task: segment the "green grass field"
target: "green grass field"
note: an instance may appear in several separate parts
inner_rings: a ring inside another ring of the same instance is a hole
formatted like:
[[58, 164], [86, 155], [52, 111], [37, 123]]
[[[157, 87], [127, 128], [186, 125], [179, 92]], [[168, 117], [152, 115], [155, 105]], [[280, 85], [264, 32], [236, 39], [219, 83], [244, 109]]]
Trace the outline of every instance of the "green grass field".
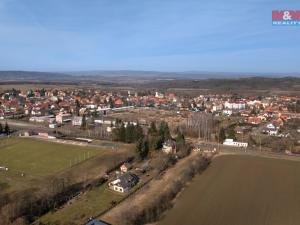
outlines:
[[94, 179], [103, 176], [106, 170], [112, 167], [119, 162], [124, 160], [132, 153], [130, 145], [121, 145], [116, 149], [112, 150], [111, 147], [87, 147], [72, 145], [55, 143], [48, 141], [26, 138], [0, 138], [0, 166], [8, 167], [9, 171], [0, 170], [0, 193], [7, 192], [21, 191], [30, 188], [39, 188], [43, 185], [45, 186], [49, 180], [59, 176], [72, 178], [74, 182], [79, 182], [83, 179]]
[[38, 140], [35, 140], [27, 138], [11, 138], [9, 139], [0, 139], [1, 144], [0, 147], [0, 166], [5, 166], [9, 168], [9, 172], [21, 173], [25, 173], [25, 175], [34, 176], [44, 176], [53, 174], [63, 170], [88, 158], [103, 153], [100, 149], [71, 145], [61, 144]]
[[[98, 141], [92, 147], [64, 144], [48, 141], [29, 138], [0, 138], [0, 166], [9, 167], [8, 171], [0, 170], [0, 196], [7, 195], [11, 197], [31, 193], [38, 197], [44, 195], [49, 191], [49, 187], [54, 187], [55, 181], [63, 179], [66, 185], [94, 182], [103, 177], [107, 171], [120, 163], [133, 156], [134, 145], [115, 143], [108, 141]], [[67, 206], [53, 214], [50, 212], [41, 218], [41, 221], [46, 222], [52, 225], [59, 221], [63, 224], [70, 225], [70, 221], [74, 221], [75, 225], [86, 221], [91, 216], [97, 215], [111, 206], [113, 201], [117, 202], [125, 196], [114, 193], [107, 189], [105, 184], [88, 191], [72, 204]]]
[[214, 159], [210, 167], [202, 174], [196, 177], [193, 181], [181, 194], [175, 202], [175, 206], [169, 211], [158, 225], [177, 225], [181, 224], [198, 225], [291, 225], [300, 224], [300, 197], [299, 193], [300, 187], [300, 162], [277, 159], [272, 159], [249, 156], [221, 156]]

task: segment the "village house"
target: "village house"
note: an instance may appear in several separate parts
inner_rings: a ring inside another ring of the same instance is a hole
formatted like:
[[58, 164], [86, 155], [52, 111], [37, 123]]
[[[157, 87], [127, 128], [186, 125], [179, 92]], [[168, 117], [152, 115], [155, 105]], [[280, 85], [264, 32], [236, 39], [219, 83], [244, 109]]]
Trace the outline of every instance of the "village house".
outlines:
[[170, 139], [166, 141], [163, 144], [163, 146], [162, 151], [167, 154], [176, 154], [176, 142]]
[[72, 119], [72, 125], [75, 126], [81, 126], [82, 125], [83, 117], [81, 116], [74, 116]]
[[231, 116], [233, 113], [234, 112], [230, 109], [224, 109], [223, 112], [223, 114], [227, 116]]
[[245, 122], [248, 123], [256, 125], [260, 124], [262, 121], [260, 117], [249, 117], [245, 119]]
[[164, 98], [164, 94], [157, 92], [155, 94], [156, 99], [157, 98]]
[[264, 129], [263, 128], [263, 133], [265, 133], [269, 135], [270, 136], [277, 136], [278, 134], [278, 126], [277, 128], [274, 124], [270, 123], [269, 124], [268, 123]]
[[123, 164], [122, 164], [120, 168], [121, 172], [126, 173], [132, 168], [132, 165], [130, 163], [126, 162]]
[[137, 184], [139, 180], [138, 176], [132, 173], [127, 173], [123, 174], [119, 177], [116, 179], [108, 183], [109, 188], [117, 192], [124, 193], [128, 192], [129, 190]]
[[212, 107], [212, 112], [222, 111], [221, 110], [223, 109], [223, 105], [221, 104], [214, 104]]
[[54, 129], [58, 127], [56, 123], [50, 123], [49, 126], [49, 128]]
[[56, 122], [59, 124], [63, 124], [61, 123], [66, 122], [70, 120], [71, 120], [71, 114], [67, 113], [58, 113], [60, 114], [56, 115]]
[[241, 112], [240, 110], [240, 115], [244, 117], [248, 117], [251, 113], [251, 111], [249, 110], [242, 110]]
[[121, 99], [116, 99], [114, 103], [115, 107], [122, 107], [124, 103], [123, 102]]

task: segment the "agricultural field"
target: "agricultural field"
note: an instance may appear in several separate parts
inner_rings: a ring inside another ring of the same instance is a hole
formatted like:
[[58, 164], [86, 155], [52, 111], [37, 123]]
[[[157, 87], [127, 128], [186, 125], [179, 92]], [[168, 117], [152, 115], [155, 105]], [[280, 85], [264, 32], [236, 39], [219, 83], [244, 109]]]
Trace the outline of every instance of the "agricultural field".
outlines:
[[228, 156], [220, 156], [214, 159], [210, 167], [202, 174], [196, 177], [193, 181], [179, 196], [176, 200], [173, 208], [167, 212], [163, 219], [157, 224], [162, 225], [190, 224], [189, 225], [258, 225], [289, 225], [300, 224], [300, 197], [299, 193], [300, 187], [300, 162], [281, 159], [272, 159], [253, 156]]
[[50, 178], [53, 176], [72, 176], [79, 179], [82, 176], [90, 176], [86, 178], [92, 178], [103, 175], [107, 169], [115, 163], [127, 156], [128, 151], [128, 147], [120, 147], [120, 152], [117, 150], [112, 151], [111, 147], [85, 147], [73, 145], [55, 143], [47, 141], [31, 139], [32, 138], [2, 138], [0, 141], [0, 167], [7, 167], [9, 171], [0, 170], [0, 193], [4, 191], [8, 192], [13, 191], [26, 189], [26, 187], [32, 187], [41, 183], [45, 179]]

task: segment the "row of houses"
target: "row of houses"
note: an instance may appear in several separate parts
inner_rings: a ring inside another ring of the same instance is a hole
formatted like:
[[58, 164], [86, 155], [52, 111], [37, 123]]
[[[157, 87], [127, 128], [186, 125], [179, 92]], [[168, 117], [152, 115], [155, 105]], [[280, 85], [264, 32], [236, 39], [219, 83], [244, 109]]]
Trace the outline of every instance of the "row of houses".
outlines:
[[64, 88], [60, 89], [50, 89], [46, 90], [42, 89], [22, 91], [24, 90], [12, 90], [0, 93], [0, 116], [4, 117], [23, 114], [29, 116], [45, 116], [51, 114], [57, 116], [59, 112], [70, 113], [73, 115], [80, 115], [93, 113], [104, 114], [116, 110], [130, 110], [131, 107], [154, 107], [179, 111], [180, 110], [203, 111], [215, 113], [222, 113], [228, 115], [236, 113], [249, 114], [253, 108], [267, 113], [286, 112], [293, 110], [293, 106], [299, 101], [299, 96], [260, 96], [252, 97], [252, 96], [241, 98], [235, 95], [221, 94], [213, 94], [201, 95], [197, 97], [189, 97], [177, 96], [173, 93], [162, 93], [158, 91], [151, 93], [136, 93], [132, 94], [129, 90], [126, 94], [122, 93], [107, 91], [103, 91], [96, 89], [81, 89]]

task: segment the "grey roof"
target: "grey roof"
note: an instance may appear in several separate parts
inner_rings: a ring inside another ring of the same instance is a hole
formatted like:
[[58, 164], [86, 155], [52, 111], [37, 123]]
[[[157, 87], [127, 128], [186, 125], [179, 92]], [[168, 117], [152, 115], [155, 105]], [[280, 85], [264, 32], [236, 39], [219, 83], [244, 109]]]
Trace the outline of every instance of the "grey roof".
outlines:
[[138, 183], [139, 179], [138, 176], [132, 173], [126, 173], [124, 174], [119, 177], [120, 181], [119, 185], [124, 188], [129, 188], [133, 186]]
[[263, 130], [267, 132], [270, 131], [278, 131], [278, 129], [274, 128], [267, 128], [267, 127]]
[[94, 219], [85, 224], [86, 225], [111, 225], [109, 224], [99, 220]]
[[176, 142], [170, 139], [169, 139], [162, 144], [165, 146], [170, 147], [174, 147], [176, 144]]

